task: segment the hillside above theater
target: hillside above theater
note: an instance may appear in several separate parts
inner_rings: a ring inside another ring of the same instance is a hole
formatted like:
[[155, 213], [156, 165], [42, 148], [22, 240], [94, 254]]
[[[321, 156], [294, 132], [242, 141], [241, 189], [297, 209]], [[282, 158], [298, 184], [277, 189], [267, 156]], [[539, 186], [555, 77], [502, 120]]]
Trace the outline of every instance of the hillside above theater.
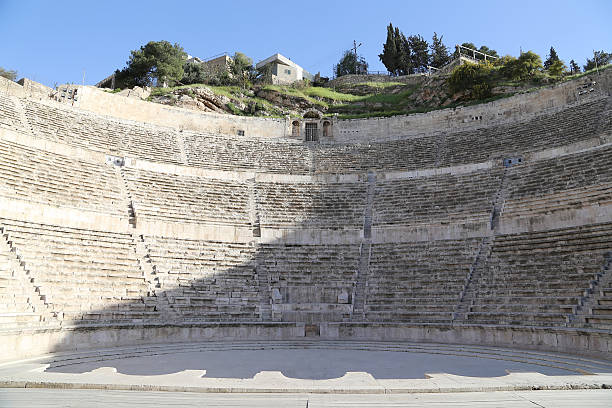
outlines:
[[[450, 74], [427, 75], [423, 74], [400, 76], [374, 75], [347, 75], [333, 80], [321, 86], [313, 86], [308, 80], [288, 85], [281, 85], [217, 86], [200, 84], [143, 90], [139, 88], [118, 91], [123, 95], [144, 99], [152, 102], [204, 112], [224, 113], [242, 116], [269, 117], [302, 117], [307, 112], [315, 110], [325, 115], [346, 119], [395, 116], [484, 103], [523, 93], [533, 92], [544, 87], [599, 74], [593, 71], [562, 78], [543, 77], [528, 81], [512, 81], [493, 76], [489, 92], [481, 96], [469, 90], [454, 92], [449, 85]], [[598, 70], [603, 72], [609, 69], [609, 65]]]

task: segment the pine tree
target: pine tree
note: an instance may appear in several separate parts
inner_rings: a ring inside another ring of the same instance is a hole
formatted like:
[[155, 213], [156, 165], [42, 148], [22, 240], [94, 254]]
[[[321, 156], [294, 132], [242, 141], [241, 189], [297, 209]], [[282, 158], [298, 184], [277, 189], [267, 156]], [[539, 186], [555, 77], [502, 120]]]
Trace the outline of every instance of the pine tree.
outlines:
[[570, 62], [570, 70], [571, 74], [575, 74], [580, 72], [580, 68], [574, 60], [572, 59]]
[[436, 31], [434, 33], [430, 47], [431, 52], [430, 57], [430, 62], [433, 67], [440, 68], [447, 64], [451, 58], [449, 54], [448, 48], [442, 43], [443, 36], [438, 37]]
[[399, 54], [396, 33], [391, 23], [387, 28], [387, 39], [383, 47], [383, 52], [379, 54], [379, 58], [388, 71], [396, 76], [398, 74], [398, 70]]
[[[496, 50], [492, 49], [485, 45], [482, 45], [479, 49], [480, 52], [494, 57], [499, 57], [499, 56]], [[477, 59], [482, 59], [486, 58], [482, 55], [480, 54], [477, 54]]]
[[551, 46], [549, 53], [549, 54], [543, 65], [546, 70], [548, 70], [555, 61], [559, 61], [560, 60], [554, 48]]
[[363, 75], [367, 74], [368, 69], [368, 65], [365, 59], [361, 56], [356, 56], [352, 50], [346, 50], [343, 55], [339, 62], [334, 67], [334, 72], [337, 77], [350, 74], [354, 74]]
[[428, 52], [429, 46], [426, 40], [422, 36], [418, 35], [413, 35], [407, 38], [409, 43], [411, 53], [410, 57], [412, 68], [412, 73], [421, 72], [425, 71], [429, 62], [429, 54]]

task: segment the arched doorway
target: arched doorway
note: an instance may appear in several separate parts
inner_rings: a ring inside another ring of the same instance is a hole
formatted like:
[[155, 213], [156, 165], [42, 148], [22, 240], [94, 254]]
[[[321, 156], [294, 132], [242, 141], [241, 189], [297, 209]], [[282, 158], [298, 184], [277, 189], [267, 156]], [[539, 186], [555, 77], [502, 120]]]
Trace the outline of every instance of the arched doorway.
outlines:
[[292, 137], [298, 138], [300, 135], [300, 122], [296, 120], [292, 122]]
[[323, 136], [327, 138], [327, 137], [331, 137], [331, 122], [327, 120], [323, 122]]

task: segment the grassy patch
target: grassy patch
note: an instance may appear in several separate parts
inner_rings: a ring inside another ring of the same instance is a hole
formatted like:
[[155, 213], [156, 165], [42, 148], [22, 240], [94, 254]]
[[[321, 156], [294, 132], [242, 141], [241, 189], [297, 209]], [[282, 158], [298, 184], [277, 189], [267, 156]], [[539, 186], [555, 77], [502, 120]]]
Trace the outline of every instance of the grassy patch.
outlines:
[[391, 87], [407, 85], [405, 83], [399, 82], [362, 82], [354, 85], [355, 86], [367, 86], [367, 87], [383, 89]]
[[314, 98], [308, 95], [302, 90], [291, 87], [282, 86], [276, 85], [267, 85], [263, 87], [264, 90], [275, 91], [282, 94], [295, 97], [302, 98], [306, 100], [315, 105], [317, 105], [326, 109], [329, 107], [329, 104], [323, 101]]
[[349, 102], [361, 100], [363, 97], [355, 95], [338, 92], [328, 88], [318, 87], [312, 87], [303, 89], [303, 93], [308, 96], [324, 98], [336, 101]]
[[393, 116], [404, 115], [408, 113], [404, 111], [374, 111], [376, 112], [354, 113], [350, 113], [338, 114], [338, 119], [360, 119], [364, 118], [385, 117], [389, 117]]
[[229, 110], [235, 115], [241, 115], [243, 114], [241, 110], [236, 107], [233, 103], [229, 102], [226, 105]]
[[413, 94], [417, 87], [412, 88], [402, 92], [394, 94], [388, 93], [372, 94], [364, 96], [359, 96], [354, 99], [354, 103], [350, 104], [337, 105], [330, 107], [329, 112], [334, 112], [350, 116], [359, 115], [355, 117], [370, 117], [379, 115], [388, 116], [404, 112], [407, 105], [409, 96]]
[[[562, 80], [563, 82], [579, 78], [588, 75], [596, 74], [597, 73], [597, 69], [592, 69], [592, 70], [563, 77]], [[612, 67], [612, 64], [609, 64], [599, 67], [599, 71], [603, 71]]]
[[240, 87], [236, 86], [207, 86], [208, 88], [212, 90], [212, 92], [219, 96], [225, 96], [231, 99], [237, 97], [235, 96], [242, 93], [242, 89]]

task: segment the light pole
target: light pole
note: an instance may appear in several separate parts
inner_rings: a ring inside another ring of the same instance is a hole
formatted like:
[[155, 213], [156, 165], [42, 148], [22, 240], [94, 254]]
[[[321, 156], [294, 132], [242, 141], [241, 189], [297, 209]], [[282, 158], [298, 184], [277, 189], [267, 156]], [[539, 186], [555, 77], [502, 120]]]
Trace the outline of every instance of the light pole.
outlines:
[[362, 45], [361, 41], [358, 45], [354, 39], [353, 43], [354, 43], [353, 49], [355, 58], [354, 69], [354, 74], [357, 74], [357, 66], [358, 62], [357, 55], [357, 48], [361, 46]]

